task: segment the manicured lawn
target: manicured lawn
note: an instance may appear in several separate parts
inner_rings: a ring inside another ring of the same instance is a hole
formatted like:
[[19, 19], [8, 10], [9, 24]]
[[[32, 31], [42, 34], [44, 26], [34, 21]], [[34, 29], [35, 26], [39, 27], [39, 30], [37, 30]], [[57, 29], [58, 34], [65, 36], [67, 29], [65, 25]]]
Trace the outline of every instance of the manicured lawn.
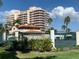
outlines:
[[0, 59], [18, 59], [18, 58], [22, 59], [26, 59], [27, 57], [27, 59], [32, 58], [37, 59], [35, 58], [42, 59], [79, 59], [79, 50], [78, 49], [66, 51], [52, 52], [36, 52], [32, 51], [28, 53], [24, 53], [20, 52], [16, 51], [18, 52], [9, 52], [5, 51], [5, 48], [4, 47], [0, 47]]
[[22, 58], [31, 58], [40, 57], [46, 59], [46, 58], [49, 59], [79, 59], [79, 50], [70, 50], [72, 51], [68, 51], [56, 52], [44, 52], [42, 53], [38, 52], [34, 52], [26, 53], [16, 52], [18, 53], [17, 57]]
[[0, 47], [0, 59], [18, 59], [16, 56], [16, 52], [11, 52], [5, 51], [5, 47]]
[[26, 53], [16, 52], [18, 53], [17, 57], [22, 58], [29, 58], [42, 57], [52, 56], [56, 53], [48, 52], [37, 52], [31, 51], [33, 52]]
[[[72, 50], [74, 51], [68, 51], [56, 53], [58, 54], [56, 56], [55, 59], [79, 59], [79, 50]], [[52, 56], [52, 58], [53, 58], [53, 57]]]

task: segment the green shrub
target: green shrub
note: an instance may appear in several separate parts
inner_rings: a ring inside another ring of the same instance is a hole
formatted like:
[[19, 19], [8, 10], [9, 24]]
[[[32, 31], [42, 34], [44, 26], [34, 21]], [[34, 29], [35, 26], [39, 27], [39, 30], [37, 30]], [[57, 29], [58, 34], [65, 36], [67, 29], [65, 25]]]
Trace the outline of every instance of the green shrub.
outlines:
[[78, 49], [79, 49], [79, 45], [76, 45], [75, 48]]
[[33, 39], [29, 40], [25, 38], [25, 39], [18, 41], [17, 40], [11, 41], [8, 42], [9, 46], [10, 49], [13, 50], [19, 50], [23, 51], [21, 50], [25, 51], [29, 50], [30, 52], [30, 50], [37, 51], [42, 51], [40, 52], [47, 51], [51, 51], [53, 46], [52, 47], [52, 43], [50, 39]]
[[10, 41], [11, 40], [7, 41], [7, 46], [8, 46], [7, 50], [16, 50], [23, 51], [27, 51], [28, 48], [29, 50], [28, 45], [28, 39], [24, 38], [21, 40], [16, 41], [18, 40], [16, 40], [12, 41], [14, 40]]
[[44, 41], [43, 49], [46, 51], [50, 51], [52, 48], [53, 47], [52, 44], [51, 40], [47, 39], [45, 40]]
[[52, 46], [51, 42], [52, 43], [50, 39], [33, 39], [29, 41], [29, 45], [32, 50], [39, 51], [51, 51], [53, 46]]

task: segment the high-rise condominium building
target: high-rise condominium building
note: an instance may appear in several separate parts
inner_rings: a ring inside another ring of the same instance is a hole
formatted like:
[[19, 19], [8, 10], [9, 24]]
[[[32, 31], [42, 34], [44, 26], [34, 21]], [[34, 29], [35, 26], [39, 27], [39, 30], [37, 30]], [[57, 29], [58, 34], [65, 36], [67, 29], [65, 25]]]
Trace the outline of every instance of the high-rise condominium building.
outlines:
[[[21, 24], [28, 24], [28, 25], [33, 25], [37, 27], [40, 27], [41, 30], [42, 32], [45, 32], [46, 30], [48, 30], [48, 19], [50, 18], [48, 13], [47, 13], [47, 11], [45, 11], [45, 10], [37, 7], [31, 7], [31, 8], [29, 8], [28, 10], [24, 11], [17, 12], [11, 15], [10, 18], [12, 18], [12, 20], [17, 20], [17, 19], [20, 19], [21, 20]], [[13, 16], [14, 15], [14, 16]], [[11, 20], [11, 19], [10, 20]]]

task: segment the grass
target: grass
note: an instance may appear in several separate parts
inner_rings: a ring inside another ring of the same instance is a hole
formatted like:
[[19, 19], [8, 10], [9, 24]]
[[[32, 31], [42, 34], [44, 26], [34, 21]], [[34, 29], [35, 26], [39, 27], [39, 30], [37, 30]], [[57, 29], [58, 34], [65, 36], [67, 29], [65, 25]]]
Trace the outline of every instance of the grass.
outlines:
[[42, 57], [40, 59], [42, 58], [45, 59], [43, 58], [47, 59], [45, 58], [50, 59], [79, 59], [79, 50], [69, 50], [71, 51], [67, 51], [55, 52], [33, 52], [33, 51], [29, 53], [25, 53], [17, 52], [18, 53], [17, 57], [22, 58], [28, 58], [26, 59], [31, 58]]
[[0, 53], [5, 52], [5, 48], [4, 47], [0, 47]]
[[45, 57], [54, 55], [54, 53], [48, 52], [36, 52], [32, 51], [28, 53], [25, 53], [17, 52], [17, 57], [22, 58], [30, 58], [41, 57]]
[[5, 50], [5, 47], [0, 47], [0, 59], [18, 59], [16, 55], [16, 52], [9, 52]]
[[55, 59], [79, 59], [79, 50], [71, 50], [73, 51], [69, 51], [61, 52], [60, 54], [60, 52], [57, 54]]
[[71, 50], [66, 51], [52, 52], [38, 52], [32, 51], [28, 53], [23, 53], [18, 51], [14, 53], [15, 52], [9, 52], [5, 51], [5, 47], [0, 47], [0, 59], [19, 59], [17, 58], [24, 59], [34, 58], [39, 59], [79, 59], [79, 49]]

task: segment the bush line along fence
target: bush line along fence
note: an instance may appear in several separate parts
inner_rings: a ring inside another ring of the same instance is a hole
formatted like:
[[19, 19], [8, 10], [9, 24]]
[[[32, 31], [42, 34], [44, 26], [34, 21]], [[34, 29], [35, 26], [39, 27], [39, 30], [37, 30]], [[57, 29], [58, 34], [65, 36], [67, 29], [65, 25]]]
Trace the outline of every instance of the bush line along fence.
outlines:
[[[56, 48], [56, 45], [57, 45], [56, 40], [55, 40], [55, 36], [57, 36], [55, 35], [55, 30], [51, 30], [49, 35], [48, 35], [47, 34], [45, 35], [46, 38], [48, 36], [50, 40], [51, 39], [51, 42], [53, 42], [51, 43], [53, 45], [53, 48]], [[76, 38], [75, 38], [75, 42], [74, 45], [79, 45], [79, 31], [78, 32], [75, 32], [75, 36]], [[3, 34], [3, 41], [6, 41], [5, 38], [6, 38], [5, 33]], [[40, 37], [42, 37], [43, 38], [44, 35], [43, 34], [42, 35], [40, 35]], [[69, 42], [65, 41], [64, 42], [66, 42], [65, 44], [69, 43]], [[61, 44], [61, 45], [64, 45], [64, 44]], [[73, 45], [73, 43], [71, 43]], [[62, 43], [63, 41], [62, 42], [60, 41]], [[59, 45], [60, 43], [58, 44]], [[39, 37], [39, 35], [38, 36]], [[27, 36], [27, 35], [26, 35]], [[34, 36], [34, 35], [33, 36]], [[42, 35], [43, 35], [43, 36]], [[29, 37], [29, 36], [28, 36]], [[35, 37], [36, 37], [36, 36]], [[37, 41], [36, 41], [37, 42]]]

